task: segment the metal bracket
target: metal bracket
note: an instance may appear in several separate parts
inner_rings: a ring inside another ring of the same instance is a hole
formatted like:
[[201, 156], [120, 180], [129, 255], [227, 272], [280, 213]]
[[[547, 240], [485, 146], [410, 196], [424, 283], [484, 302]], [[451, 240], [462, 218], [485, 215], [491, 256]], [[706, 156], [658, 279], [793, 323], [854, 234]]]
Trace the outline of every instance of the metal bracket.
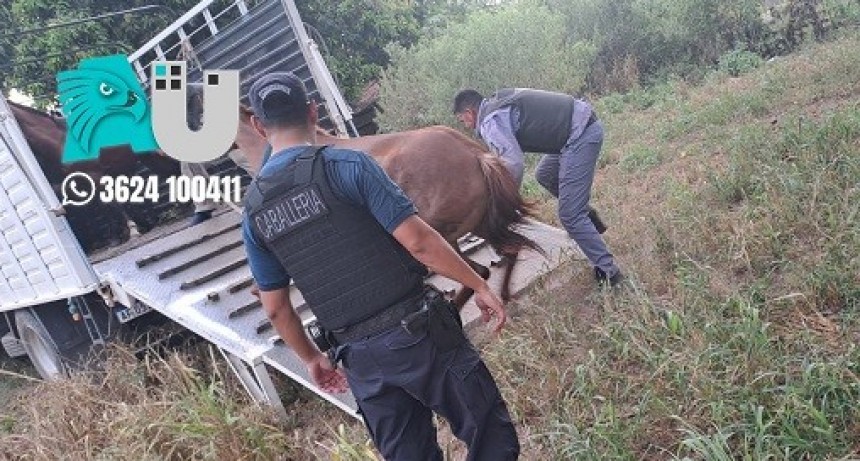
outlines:
[[246, 391], [256, 403], [273, 407], [280, 418], [286, 419], [287, 413], [271, 379], [270, 374], [264, 363], [260, 361], [252, 365], [246, 363], [242, 359], [220, 347], [218, 349], [224, 357], [233, 371], [239, 379]]
[[114, 308], [116, 300], [109, 284], [104, 282], [102, 282], [96, 289], [97, 293], [101, 296], [105, 303], [108, 308]]

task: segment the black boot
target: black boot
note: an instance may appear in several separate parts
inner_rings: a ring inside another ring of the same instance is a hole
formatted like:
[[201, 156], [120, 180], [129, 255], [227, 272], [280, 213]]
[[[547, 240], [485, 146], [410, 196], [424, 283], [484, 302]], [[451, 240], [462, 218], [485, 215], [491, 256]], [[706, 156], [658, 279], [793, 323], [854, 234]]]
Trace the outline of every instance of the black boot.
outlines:
[[608, 286], [612, 288], [619, 287], [626, 279], [624, 275], [620, 271], [611, 277], [608, 278], [606, 273], [598, 267], [594, 267], [594, 272], [595, 278], [599, 286], [604, 287]]

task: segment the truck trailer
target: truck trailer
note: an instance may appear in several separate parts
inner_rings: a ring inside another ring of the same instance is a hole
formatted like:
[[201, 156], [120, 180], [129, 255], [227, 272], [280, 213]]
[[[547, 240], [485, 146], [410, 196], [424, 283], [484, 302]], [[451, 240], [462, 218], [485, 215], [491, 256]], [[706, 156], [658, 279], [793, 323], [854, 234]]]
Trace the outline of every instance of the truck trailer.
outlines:
[[[329, 395], [311, 381], [302, 362], [278, 336], [267, 319], [259, 300], [250, 292], [253, 284], [241, 237], [241, 207], [222, 206], [210, 220], [191, 227], [185, 218], [167, 223], [116, 246], [85, 254], [64, 216], [66, 210], [42, 172], [5, 99], [0, 95], [0, 311], [4, 315], [2, 344], [9, 355], [28, 355], [40, 375], [47, 379], [61, 379], [68, 371], [67, 364], [115, 337], [118, 328], [155, 314], [215, 345], [255, 401], [273, 406], [282, 416], [287, 413], [273, 385], [272, 373], [281, 373], [352, 415], [358, 415], [351, 394]], [[204, 69], [232, 69], [240, 71], [242, 102], [252, 81], [272, 71], [292, 71], [304, 81], [311, 97], [320, 102], [323, 122], [343, 136], [359, 135], [352, 123], [352, 112], [335, 83], [314, 40], [310, 37], [292, 0], [202, 0], [127, 58], [144, 87], [153, 64], [165, 60], [186, 62], [188, 83], [202, 82]], [[563, 231], [535, 221], [521, 230], [545, 249], [545, 255], [525, 250], [520, 256], [512, 281], [512, 293], [517, 293], [578, 251]], [[461, 250], [477, 262], [491, 268], [491, 285], [501, 279], [500, 258], [479, 238], [467, 236], [460, 240]], [[212, 175], [243, 175], [244, 185], [250, 179], [226, 157], [210, 167]], [[314, 320], [299, 291], [291, 286], [291, 298], [304, 323]], [[479, 311], [471, 301], [462, 311], [466, 328], [478, 324]], [[427, 281], [446, 292], [459, 287], [455, 282], [434, 274]]]

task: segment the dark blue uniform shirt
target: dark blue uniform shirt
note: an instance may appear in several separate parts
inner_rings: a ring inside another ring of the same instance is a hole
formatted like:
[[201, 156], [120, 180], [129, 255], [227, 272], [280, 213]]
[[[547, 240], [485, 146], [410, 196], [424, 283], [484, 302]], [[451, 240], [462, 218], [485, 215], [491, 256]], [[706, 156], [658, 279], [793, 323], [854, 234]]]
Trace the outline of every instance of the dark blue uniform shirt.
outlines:
[[[332, 190], [338, 199], [348, 204], [366, 208], [389, 233], [393, 232], [405, 219], [417, 212], [413, 203], [370, 156], [360, 151], [328, 147], [323, 151], [328, 179]], [[287, 287], [290, 281], [290, 276], [274, 254], [258, 242], [250, 228], [250, 221], [245, 213], [242, 225], [243, 236], [251, 272], [260, 290], [269, 291]], [[280, 173], [299, 155], [305, 150], [307, 146], [296, 146], [282, 151], [267, 160], [258, 175], [265, 177], [269, 177]]]

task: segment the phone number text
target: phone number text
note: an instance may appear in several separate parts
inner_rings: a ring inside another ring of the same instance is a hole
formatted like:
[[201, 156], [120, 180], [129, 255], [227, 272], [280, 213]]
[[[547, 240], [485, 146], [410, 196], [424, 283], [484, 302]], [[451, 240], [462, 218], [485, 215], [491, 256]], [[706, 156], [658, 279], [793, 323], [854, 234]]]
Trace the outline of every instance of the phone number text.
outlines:
[[100, 186], [99, 197], [102, 202], [129, 203], [159, 202], [163, 199], [170, 203], [228, 202], [239, 203], [241, 199], [241, 177], [237, 176], [229, 177], [202, 177], [172, 176], [165, 179], [166, 192], [160, 189], [160, 182], [158, 176], [104, 176], [100, 178]]

